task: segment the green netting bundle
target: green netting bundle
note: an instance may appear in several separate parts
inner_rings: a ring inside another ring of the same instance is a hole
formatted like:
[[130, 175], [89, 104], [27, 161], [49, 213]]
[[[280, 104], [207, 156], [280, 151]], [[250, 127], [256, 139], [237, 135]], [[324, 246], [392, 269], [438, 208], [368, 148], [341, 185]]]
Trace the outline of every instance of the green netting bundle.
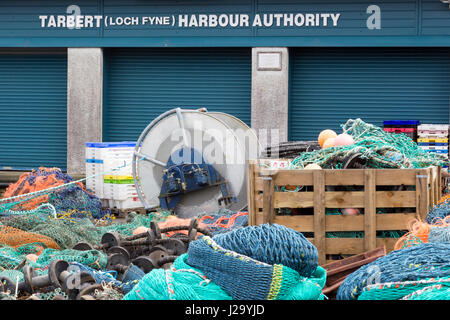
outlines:
[[231, 300], [232, 298], [219, 286], [210, 280], [199, 270], [192, 267], [186, 263], [187, 254], [183, 254], [176, 259], [172, 269], [165, 270], [163, 269], [154, 269], [149, 273], [128, 293], [124, 296], [123, 300]]
[[0, 247], [0, 271], [8, 270], [13, 269], [19, 265], [23, 260], [24, 257], [13, 248], [8, 246], [4, 246]]
[[401, 299], [404, 300], [450, 300], [450, 286], [446, 285], [439, 284], [439, 285], [430, 286], [416, 291], [405, 297]]
[[150, 223], [153, 221], [157, 223], [161, 222], [166, 220], [171, 213], [170, 211], [161, 211], [157, 212], [153, 212], [146, 215], [139, 214], [135, 213], [129, 213], [127, 218], [128, 222], [123, 224], [113, 224], [106, 226], [98, 227], [103, 233], [108, 232], [116, 232], [124, 236], [128, 236], [132, 235], [133, 230], [140, 226], [150, 227]]
[[401, 299], [419, 290], [433, 286], [439, 285], [450, 287], [450, 277], [443, 277], [441, 278], [436, 278], [413, 281], [409, 281], [386, 283], [382, 283], [366, 286], [358, 297], [358, 300], [396, 300]]
[[16, 282], [20, 282], [23, 281], [24, 277], [22, 272], [18, 270], [5, 270], [0, 272], [0, 277], [7, 277], [12, 280]]
[[54, 240], [62, 249], [72, 248], [76, 243], [81, 242], [97, 243], [103, 234], [101, 230], [95, 227], [89, 219], [80, 219], [75, 222], [65, 220], [53, 219], [37, 219], [33, 216], [18, 216], [4, 221], [4, 224], [21, 230], [35, 233], [47, 236]]
[[141, 215], [134, 213], [129, 213], [129, 222], [124, 224], [112, 224], [105, 226], [96, 226], [89, 218], [68, 220], [66, 219], [56, 219], [40, 216], [33, 216], [22, 215], [8, 218], [4, 221], [4, 225], [16, 228], [21, 230], [35, 233], [47, 236], [51, 238], [63, 249], [69, 249], [79, 242], [87, 242], [93, 244], [99, 243], [103, 234], [107, 232], [116, 232], [124, 236], [130, 236], [135, 228], [142, 226], [149, 227], [151, 221], [159, 222], [166, 219], [170, 212], [157, 212], [146, 215]]
[[38, 265], [45, 266], [49, 265], [51, 261], [58, 260], [64, 260], [68, 262], [77, 262], [92, 268], [99, 270], [106, 268], [107, 258], [106, 254], [102, 252], [97, 250], [93, 250], [81, 251], [71, 249], [61, 250], [49, 249], [45, 249], [39, 256], [36, 262]]
[[353, 145], [345, 146], [336, 146], [310, 152], [305, 152], [293, 160], [291, 167], [293, 169], [303, 168], [307, 165], [313, 163], [317, 164], [323, 168], [329, 168], [340, 169], [342, 166], [342, 162], [333, 162], [332, 160], [338, 157], [344, 158], [352, 154], [357, 153], [361, 154], [361, 158], [367, 160], [368, 166], [372, 168], [425, 168], [431, 166], [444, 166], [448, 164], [448, 160], [443, 155], [432, 153], [428, 153], [423, 150], [411, 139], [405, 135], [385, 132], [382, 128], [367, 123], [359, 119], [349, 119], [345, 124], [341, 125], [343, 132], [352, 136], [355, 142]]
[[54, 290], [42, 293], [37, 293], [36, 295], [39, 299], [44, 300], [54, 300], [52, 299], [56, 296], [61, 296], [65, 299], [67, 299], [67, 297], [66, 293], [62, 291], [62, 289], [58, 287], [59, 288], [54, 289]]

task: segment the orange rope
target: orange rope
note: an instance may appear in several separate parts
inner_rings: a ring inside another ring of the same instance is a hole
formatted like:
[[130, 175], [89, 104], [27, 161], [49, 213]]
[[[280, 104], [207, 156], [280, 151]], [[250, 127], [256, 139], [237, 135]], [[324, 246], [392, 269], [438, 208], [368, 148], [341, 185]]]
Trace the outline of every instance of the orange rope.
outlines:
[[409, 229], [410, 231], [406, 234], [401, 237], [396, 243], [393, 250], [398, 250], [404, 248], [405, 242], [411, 239], [419, 238], [423, 243], [427, 243], [429, 234], [432, 227], [446, 227], [450, 226], [450, 215], [442, 219], [437, 219], [433, 224], [429, 224], [418, 219], [411, 221]]
[[444, 196], [436, 203], [438, 204], [442, 203], [448, 199], [450, 199], [450, 194], [448, 194]]
[[[248, 212], [239, 212], [229, 217], [223, 216], [218, 218], [215, 222], [210, 225], [215, 226], [219, 226], [225, 228], [231, 228], [235, 223], [236, 219], [240, 216], [248, 215]], [[209, 216], [203, 216], [198, 220], [202, 222], [207, 219], [212, 219], [215, 217]], [[223, 221], [228, 221], [223, 223], [222, 224]]]

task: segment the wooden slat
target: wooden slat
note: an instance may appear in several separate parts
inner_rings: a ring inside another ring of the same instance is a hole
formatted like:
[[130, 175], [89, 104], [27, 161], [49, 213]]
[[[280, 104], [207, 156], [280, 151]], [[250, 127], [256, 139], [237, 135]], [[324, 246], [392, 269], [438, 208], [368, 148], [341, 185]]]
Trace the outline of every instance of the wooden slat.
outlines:
[[433, 196], [431, 200], [430, 201], [430, 206], [432, 207], [437, 204], [437, 203], [441, 197], [441, 187], [440, 189], [441, 181], [441, 167], [432, 167], [431, 169], [430, 167], [432, 174], [432, 180], [430, 188], [431, 189], [430, 191]]
[[[365, 215], [352, 216], [336, 215], [325, 215], [325, 232], [348, 231], [365, 231], [365, 227], [364, 223]], [[375, 221], [376, 230], [383, 231], [407, 230], [410, 222], [414, 220], [417, 217], [415, 213], [408, 213], [406, 214], [398, 213], [392, 214], [376, 214]], [[313, 221], [313, 215], [308, 215], [302, 216], [298, 215], [290, 216], [280, 216], [274, 216], [274, 223], [280, 224], [301, 232], [314, 232]]]
[[255, 215], [255, 225], [260, 225], [265, 223], [264, 221], [264, 217], [262, 213], [263, 212], [257, 212]]
[[308, 215], [310, 216], [276, 216], [274, 219], [274, 223], [275, 223], [289, 227], [300, 232], [314, 232], [313, 221], [313, 215]]
[[313, 218], [314, 226], [314, 243], [318, 250], [319, 254], [318, 261], [320, 265], [324, 264], [326, 260], [325, 241], [325, 177], [323, 170], [318, 170], [313, 173], [314, 185], [314, 214]]
[[420, 217], [425, 220], [426, 216], [428, 212], [429, 200], [428, 186], [429, 180], [428, 172], [425, 168], [417, 171], [416, 178], [416, 204], [417, 212]]
[[332, 192], [325, 192], [325, 206], [328, 208], [364, 208], [364, 191], [334, 191]]
[[377, 238], [377, 247], [381, 246], [385, 246], [386, 248], [386, 252], [388, 253], [394, 250], [395, 243], [399, 240], [398, 239], [392, 238]]
[[341, 186], [345, 185], [352, 186], [358, 185], [360, 186], [364, 185], [364, 170], [360, 169], [354, 169], [350, 170], [324, 170], [325, 174], [325, 186]]
[[[313, 177], [312, 176], [313, 170], [304, 170], [300, 169], [296, 170], [290, 170], [280, 169], [276, 170], [272, 169], [261, 169], [256, 172], [265, 175], [271, 175], [276, 172], [280, 173], [275, 181], [275, 185], [312, 185], [313, 181]], [[376, 185], [392, 186], [399, 185], [415, 185], [416, 169], [378, 169], [376, 173]], [[327, 169], [322, 171], [325, 172], [325, 186], [344, 185], [364, 185], [364, 169], [340, 170], [331, 170]]]
[[442, 169], [441, 167], [438, 167], [438, 183], [437, 187], [438, 191], [438, 202], [440, 198], [441, 200], [442, 194], [442, 186], [443, 182]]
[[364, 178], [365, 182], [364, 189], [365, 198], [364, 199], [365, 203], [364, 210], [364, 229], [365, 233], [364, 250], [367, 251], [372, 250], [376, 248], [376, 228], [377, 230], [376, 221], [376, 198], [375, 200], [376, 189], [375, 180], [376, 174], [374, 170], [369, 169], [364, 171]]
[[314, 192], [275, 192], [274, 197], [274, 206], [277, 208], [306, 208], [314, 206]]
[[410, 222], [417, 218], [417, 213], [395, 213], [393, 214], [377, 214], [376, 219], [376, 229], [382, 231], [408, 230]]
[[428, 190], [429, 196], [430, 206], [435, 200], [434, 186], [435, 184], [435, 176], [434, 178], [435, 170], [434, 172], [433, 168], [428, 168], [429, 180], [429, 186]]
[[274, 179], [274, 185], [279, 186], [293, 185], [294, 186], [313, 186], [313, 170], [278, 170], [275, 178]]
[[[326, 254], [347, 254], [351, 255], [358, 254], [364, 252], [364, 238], [326, 238]], [[377, 247], [385, 245], [386, 251], [389, 252], [393, 250], [394, 246], [398, 239], [390, 238], [376, 238], [376, 245]]]
[[274, 203], [273, 199], [274, 193], [273, 180], [272, 176], [266, 176], [268, 177], [263, 177], [263, 211], [264, 221], [269, 223], [273, 223], [274, 209]]
[[248, 162], [246, 166], [247, 186], [247, 191], [248, 213], [249, 211], [248, 220], [249, 218], [248, 223], [250, 225], [255, 225], [255, 211], [256, 213], [255, 206], [255, 189], [254, 164], [250, 162]]
[[386, 186], [391, 185], [416, 185], [416, 169], [387, 169], [383, 170], [377, 169], [376, 172], [376, 185], [382, 185]]
[[[314, 192], [275, 192], [274, 197], [274, 208], [309, 208], [314, 206]], [[326, 208], [345, 208], [352, 207], [363, 208], [364, 192], [348, 192], [342, 191], [340, 192], [324, 192], [325, 204]], [[255, 200], [256, 202], [256, 206], [262, 207], [262, 202], [263, 198], [261, 195], [257, 195]]]
[[345, 231], [364, 231], [364, 216], [362, 215], [355, 216], [333, 215], [326, 215], [326, 232]]
[[376, 191], [376, 207], [381, 208], [415, 207], [416, 201], [416, 191]]
[[261, 177], [255, 177], [254, 180], [254, 190], [257, 191], [263, 191], [263, 181]]
[[[326, 208], [362, 208], [365, 206], [364, 199], [364, 191], [331, 191], [329, 192], [325, 192], [325, 204]], [[414, 207], [416, 206], [416, 191], [376, 191], [376, 207], [383, 208]], [[304, 208], [313, 207], [314, 203], [314, 192], [274, 192], [274, 208]], [[256, 207], [263, 207], [263, 195], [255, 195], [255, 201]]]

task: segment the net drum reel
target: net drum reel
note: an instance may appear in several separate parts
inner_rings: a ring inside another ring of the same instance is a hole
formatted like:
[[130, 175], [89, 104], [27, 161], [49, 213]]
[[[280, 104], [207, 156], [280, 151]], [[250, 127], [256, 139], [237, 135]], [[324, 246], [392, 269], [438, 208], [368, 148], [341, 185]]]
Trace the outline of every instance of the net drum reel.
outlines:
[[235, 211], [241, 210], [247, 205], [246, 192], [246, 159], [256, 159], [259, 155], [261, 148], [256, 135], [245, 123], [230, 115], [218, 112], [209, 112], [205, 109], [192, 110], [176, 108], [165, 112], [151, 122], [142, 133], [137, 141], [132, 163], [133, 178], [139, 198], [146, 209], [159, 207], [166, 210], [173, 210], [176, 215], [183, 218], [190, 218], [199, 214], [216, 212], [223, 208]]

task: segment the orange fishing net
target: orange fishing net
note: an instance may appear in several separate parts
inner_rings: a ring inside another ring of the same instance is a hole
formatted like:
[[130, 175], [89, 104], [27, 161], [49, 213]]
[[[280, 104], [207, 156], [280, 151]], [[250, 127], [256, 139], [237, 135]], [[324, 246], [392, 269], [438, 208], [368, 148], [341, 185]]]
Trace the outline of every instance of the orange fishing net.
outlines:
[[8, 246], [16, 248], [25, 244], [34, 243], [40, 243], [44, 244], [48, 248], [57, 249], [59, 250], [60, 248], [56, 242], [49, 237], [42, 235], [34, 233], [23, 231], [19, 229], [7, 226], [0, 225], [0, 244], [5, 244]]
[[401, 237], [396, 243], [393, 250], [397, 250], [409, 247], [416, 244], [421, 243], [427, 243], [430, 231], [432, 227], [446, 227], [450, 226], [450, 216], [448, 216], [443, 219], [437, 219], [435, 223], [429, 224], [418, 219], [411, 221], [409, 229], [410, 231]]
[[[14, 196], [25, 195], [29, 193], [35, 192], [62, 185], [69, 182], [59, 168], [50, 168], [40, 167], [38, 171], [34, 170], [30, 172], [25, 173], [20, 176], [17, 182], [9, 185], [2, 198], [9, 198]], [[25, 202], [21, 203], [21, 210], [31, 210], [37, 208], [40, 204], [48, 202], [49, 198], [49, 194], [45, 194], [31, 198]], [[84, 189], [83, 183], [77, 182], [77, 184], [80, 188]]]
[[450, 194], [448, 194], [444, 196], [436, 203], [438, 204], [442, 203], [448, 199], [450, 199]]

